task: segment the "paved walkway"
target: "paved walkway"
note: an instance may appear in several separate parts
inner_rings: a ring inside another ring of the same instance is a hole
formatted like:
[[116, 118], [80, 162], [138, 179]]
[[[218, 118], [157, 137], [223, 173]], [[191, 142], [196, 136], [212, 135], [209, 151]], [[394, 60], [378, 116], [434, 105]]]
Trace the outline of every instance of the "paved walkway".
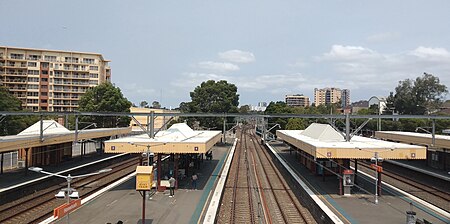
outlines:
[[[217, 146], [213, 147], [214, 160], [204, 160], [200, 168], [197, 172], [199, 175], [198, 186], [198, 190], [194, 190], [190, 189], [190, 180], [184, 180], [179, 183], [179, 189], [175, 191], [175, 197], [170, 198], [168, 189], [164, 192], [158, 192], [151, 196], [151, 199], [146, 199], [146, 223], [197, 223], [203, 211], [204, 206], [207, 202], [211, 190], [214, 186], [217, 176], [222, 167], [227, 154], [232, 144], [228, 144], [224, 146]], [[70, 223], [116, 223], [120, 220], [124, 223], [141, 223], [142, 211], [142, 197], [139, 192], [135, 190], [135, 177], [121, 185], [82, 206], [82, 207], [70, 215]], [[59, 223], [66, 223], [64, 217]]]
[[[340, 215], [343, 221], [349, 223], [362, 223], [366, 224], [385, 223], [405, 223], [406, 219], [406, 211], [411, 209], [409, 203], [411, 200], [393, 191], [389, 191], [383, 190], [382, 197], [379, 197], [379, 204], [375, 206], [373, 192], [374, 187], [373, 180], [369, 180], [361, 175], [358, 176], [359, 185], [365, 189], [369, 189], [369, 193], [361, 191], [356, 191], [350, 196], [344, 196], [338, 195], [338, 179], [334, 176], [327, 176], [324, 181], [322, 176], [318, 176], [313, 174], [300, 163], [295, 151], [290, 153], [288, 148], [285, 144], [279, 143], [271, 143], [270, 145], [279, 152], [280, 155], [309, 183], [312, 188], [316, 189], [322, 200], [334, 211], [336, 215]], [[443, 219], [442, 217], [438, 218], [429, 209], [423, 208], [423, 211], [416, 207], [413, 209], [417, 214], [417, 218], [425, 219], [433, 223], [445, 223], [450, 220]]]

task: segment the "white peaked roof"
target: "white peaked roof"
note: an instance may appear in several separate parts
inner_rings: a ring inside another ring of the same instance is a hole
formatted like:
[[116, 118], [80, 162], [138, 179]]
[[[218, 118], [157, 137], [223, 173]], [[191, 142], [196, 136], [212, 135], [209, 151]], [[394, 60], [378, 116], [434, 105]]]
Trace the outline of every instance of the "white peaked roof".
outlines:
[[311, 125], [301, 132], [301, 135], [307, 136], [314, 139], [321, 141], [343, 141], [345, 140], [343, 136], [331, 126], [327, 124], [312, 123]]
[[168, 130], [161, 132], [157, 133], [155, 137], [162, 139], [170, 139], [175, 141], [183, 139], [188, 139], [193, 137], [199, 134], [194, 131], [185, 123], [176, 123], [178, 124], [173, 124]]
[[[71, 131], [70, 131], [63, 126], [57, 122], [53, 120], [43, 120], [43, 133], [46, 134], [62, 134], [71, 133]], [[39, 121], [29, 127], [18, 134], [16, 135], [40, 135], [40, 121]]]

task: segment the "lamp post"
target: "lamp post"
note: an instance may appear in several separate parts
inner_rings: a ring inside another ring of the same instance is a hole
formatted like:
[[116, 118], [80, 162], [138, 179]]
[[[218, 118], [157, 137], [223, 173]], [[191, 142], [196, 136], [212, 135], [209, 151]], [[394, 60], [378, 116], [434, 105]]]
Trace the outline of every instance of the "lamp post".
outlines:
[[[66, 176], [55, 173], [47, 172], [49, 171], [44, 171], [43, 168], [37, 167], [30, 167], [29, 170], [34, 172], [46, 174], [66, 179], [67, 183], [67, 189], [60, 191], [57, 195], [54, 195], [58, 198], [62, 198], [67, 197], [67, 204], [70, 204], [70, 201], [71, 197], [77, 198], [79, 197], [78, 193], [75, 189], [71, 189], [71, 183], [73, 179], [77, 178], [90, 176], [99, 174], [111, 171], [113, 169], [106, 169], [100, 170], [94, 173], [83, 174], [81, 175], [72, 176], [69, 174]], [[69, 212], [67, 215], [67, 223], [69, 223]]]

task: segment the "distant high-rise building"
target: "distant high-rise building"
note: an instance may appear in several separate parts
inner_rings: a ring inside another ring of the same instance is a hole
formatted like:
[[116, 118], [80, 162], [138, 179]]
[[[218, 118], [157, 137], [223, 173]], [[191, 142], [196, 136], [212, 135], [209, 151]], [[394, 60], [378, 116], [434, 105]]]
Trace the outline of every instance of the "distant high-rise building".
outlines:
[[350, 90], [348, 89], [342, 89], [341, 94], [341, 104], [342, 108], [346, 108], [351, 106], [350, 101]]
[[267, 107], [267, 102], [258, 102], [257, 106], [260, 107]]
[[350, 105], [350, 90], [346, 89], [340, 90], [342, 89], [331, 87], [333, 88], [327, 88], [321, 89], [315, 88], [314, 91], [314, 100], [315, 106], [337, 103], [341, 100], [341, 105], [342, 107], [346, 107]]
[[285, 101], [288, 106], [292, 106], [305, 107], [309, 106], [310, 102], [310, 101], [309, 97], [305, 96], [301, 94], [296, 94], [294, 95], [286, 95], [285, 97]]
[[91, 53], [37, 49], [10, 47], [0, 46], [0, 84], [6, 87], [12, 94], [20, 99], [24, 108], [34, 111], [72, 111], [78, 108], [78, 103], [81, 96], [90, 88], [92, 88], [102, 83], [110, 81], [111, 77], [111, 70], [108, 64], [109, 61], [104, 59], [102, 55], [97, 53]]

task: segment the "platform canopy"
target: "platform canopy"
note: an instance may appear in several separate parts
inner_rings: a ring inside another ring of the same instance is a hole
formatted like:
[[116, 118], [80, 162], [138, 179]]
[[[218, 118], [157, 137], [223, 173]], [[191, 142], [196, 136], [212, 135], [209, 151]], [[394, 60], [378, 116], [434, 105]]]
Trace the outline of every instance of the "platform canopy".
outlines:
[[399, 143], [385, 141], [357, 136], [352, 137], [350, 141], [346, 142], [343, 135], [328, 124], [322, 124], [314, 123], [304, 130], [277, 130], [277, 137], [300, 150], [304, 151], [315, 158], [351, 159], [369, 159], [373, 157], [375, 152], [378, 152], [380, 157], [387, 159], [426, 159], [426, 147]]
[[[419, 133], [413, 132], [390, 131], [375, 131], [375, 137], [379, 139], [389, 140], [394, 141], [413, 144], [431, 146], [432, 144], [432, 134]], [[435, 143], [434, 148], [439, 148], [450, 149], [450, 136], [444, 135], [435, 135]]]
[[[75, 141], [75, 131], [68, 130], [63, 126], [53, 120], [43, 120], [43, 139], [41, 142], [40, 133], [40, 121], [34, 124], [18, 134], [9, 136], [0, 136], [0, 152], [7, 152], [25, 148], [37, 147], [70, 142]], [[131, 128], [100, 128], [98, 129], [87, 129], [78, 131], [77, 139], [80, 140], [97, 138], [128, 134], [131, 132]]]
[[221, 138], [221, 131], [193, 131], [185, 122], [172, 125], [168, 130], [158, 132], [153, 139], [146, 134], [110, 140], [105, 142], [105, 153], [140, 153], [148, 151], [155, 153], [205, 153], [211, 149]]

